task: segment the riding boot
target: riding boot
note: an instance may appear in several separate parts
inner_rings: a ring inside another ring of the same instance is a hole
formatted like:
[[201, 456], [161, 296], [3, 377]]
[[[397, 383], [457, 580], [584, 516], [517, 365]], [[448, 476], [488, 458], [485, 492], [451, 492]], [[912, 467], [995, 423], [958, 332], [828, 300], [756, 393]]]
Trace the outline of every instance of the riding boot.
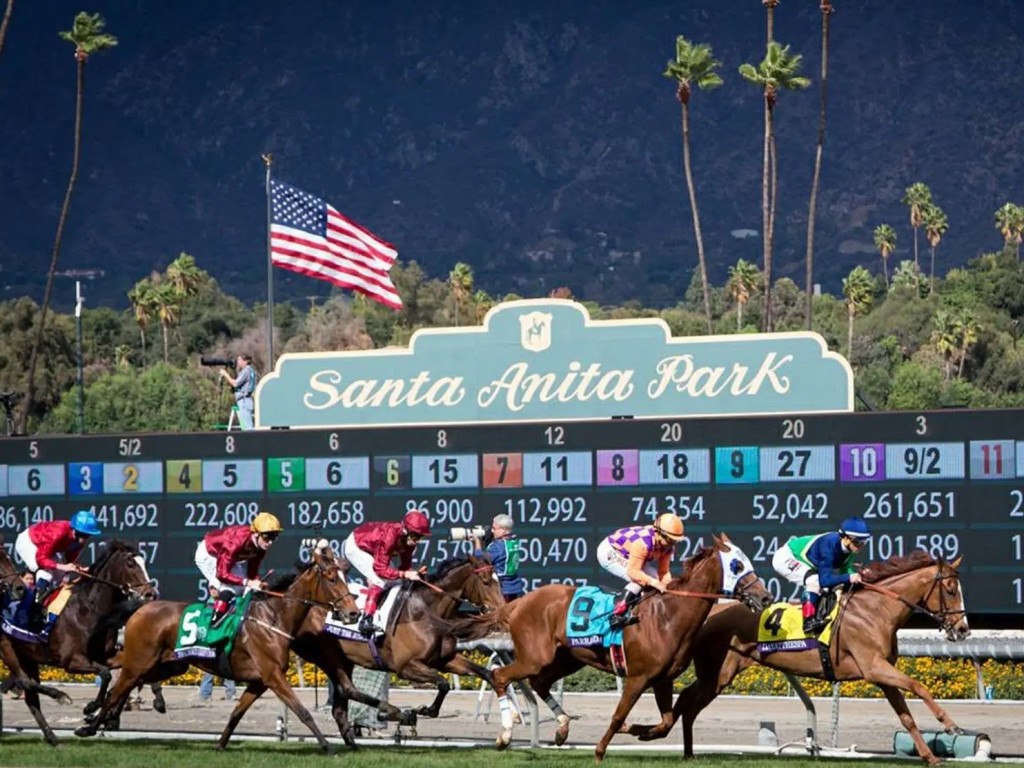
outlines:
[[641, 593], [626, 589], [623, 593], [621, 597], [616, 603], [609, 620], [609, 629], [620, 629], [638, 622], [638, 617], [632, 614], [631, 610], [639, 601]]
[[822, 628], [821, 623], [817, 616], [817, 606], [820, 595], [812, 592], [804, 592], [802, 607], [803, 625], [803, 630], [805, 635], [814, 635]]
[[41, 606], [45, 600], [51, 593], [53, 591], [53, 587], [51, 581], [47, 579], [39, 578], [36, 582], [34, 589], [34, 596], [35, 604]]
[[218, 626], [227, 614], [234, 597], [234, 593], [228, 590], [220, 590], [213, 604], [213, 612], [210, 624], [211, 628]]
[[371, 586], [368, 591], [364, 608], [363, 614], [359, 622], [358, 628], [361, 634], [368, 637], [374, 635], [374, 618], [377, 608], [378, 599], [384, 590], [377, 586]]

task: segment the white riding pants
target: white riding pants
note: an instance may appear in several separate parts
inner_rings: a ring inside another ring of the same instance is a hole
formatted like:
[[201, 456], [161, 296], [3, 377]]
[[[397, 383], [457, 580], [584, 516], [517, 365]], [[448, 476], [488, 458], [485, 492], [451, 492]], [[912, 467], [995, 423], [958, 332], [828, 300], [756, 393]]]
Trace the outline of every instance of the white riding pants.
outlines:
[[[631, 580], [627, 573], [628, 559], [616, 550], [606, 538], [597, 548], [597, 559], [602, 568], [617, 577], [627, 582], [626, 590], [638, 595], [643, 587]], [[657, 565], [652, 561], [645, 564], [643, 571], [654, 579], [658, 580]]]
[[777, 573], [791, 582], [815, 594], [820, 594], [821, 590], [818, 575], [810, 566], [797, 558], [795, 556], [787, 543], [777, 549], [773, 557], [772, 565]]

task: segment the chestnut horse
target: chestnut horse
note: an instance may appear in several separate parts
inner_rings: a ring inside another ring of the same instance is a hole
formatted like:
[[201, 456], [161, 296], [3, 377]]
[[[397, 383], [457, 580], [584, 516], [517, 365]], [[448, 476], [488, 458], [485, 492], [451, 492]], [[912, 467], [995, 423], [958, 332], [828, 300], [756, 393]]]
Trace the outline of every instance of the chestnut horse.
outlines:
[[[895, 668], [898, 653], [896, 632], [915, 611], [934, 618], [951, 641], [968, 637], [969, 629], [957, 570], [962, 558], [947, 563], [920, 549], [907, 556], [869, 564], [861, 571], [865, 583], [842, 596], [829, 653], [836, 681], [863, 679], [879, 686], [923, 758], [930, 764], [939, 762], [924, 740], [905, 702], [903, 690], [919, 696], [948, 732], [961, 732], [956, 724], [922, 684]], [[633, 733], [645, 739], [665, 737], [676, 719], [683, 717], [684, 757], [693, 757], [693, 724], [696, 717], [742, 670], [755, 663], [800, 676], [826, 679], [818, 649], [772, 653], [762, 656], [756, 651], [759, 616], [735, 606], [718, 606], [699, 633], [694, 651], [695, 681], [679, 694], [671, 723], [652, 726], [634, 726]]]
[[415, 715], [436, 716], [450, 685], [436, 670], [490, 677], [487, 670], [472, 663], [456, 651], [458, 633], [446, 619], [454, 618], [461, 602], [468, 601], [482, 608], [494, 610], [505, 603], [489, 561], [470, 556], [442, 562], [434, 574], [426, 576], [423, 583], [407, 582], [410, 593], [391, 623], [394, 628], [382, 643], [379, 653], [389, 670], [406, 679], [438, 685], [438, 695], [433, 703], [412, 713], [403, 713], [400, 709], [358, 690], [351, 684], [351, 674], [355, 664], [369, 668], [377, 667], [367, 642], [342, 640], [324, 631], [327, 611], [319, 607], [312, 608], [297, 631], [291, 647], [301, 657], [323, 670], [335, 688], [332, 712], [342, 737], [349, 746], [355, 746], [355, 737], [347, 716], [347, 703], [351, 699], [380, 710], [390, 719], [406, 724], [415, 724]]
[[[330, 547], [318, 547], [311, 552], [311, 564], [298, 574], [286, 574], [271, 585], [275, 590], [285, 589], [284, 593], [269, 590], [255, 594], [238, 632], [229, 658], [231, 678], [247, 684], [217, 744], [222, 750], [245, 712], [269, 687], [311, 731], [324, 751], [329, 751], [329, 744], [309, 712], [295, 694], [288, 680], [290, 643], [312, 607], [319, 606], [342, 613], [347, 620], [356, 621], [358, 610]], [[224, 674], [216, 659], [176, 660], [173, 654], [177, 642], [180, 620], [189, 603], [155, 600], [134, 612], [125, 625], [124, 648], [118, 655], [121, 673], [92, 721], [76, 730], [78, 736], [94, 736], [100, 726], [118, 720], [122, 709], [138, 683], [161, 681], [185, 671], [190, 664], [213, 674]]]
[[77, 674], [97, 674], [108, 681], [115, 649], [116, 633], [96, 632], [105, 616], [114, 611], [131, 597], [148, 600], [157, 595], [145, 567], [144, 558], [134, 545], [115, 540], [104, 545], [99, 556], [84, 575], [75, 578], [71, 583], [71, 595], [51, 631], [46, 643], [31, 642], [0, 634], [0, 656], [15, 677], [15, 684], [25, 691], [25, 702], [49, 744], [56, 745], [59, 741], [42, 714], [39, 697], [40, 693], [69, 704], [72, 699], [59, 689], [40, 684], [40, 665], [51, 665]]
[[[622, 695], [609, 726], [595, 749], [596, 760], [600, 763], [614, 734], [627, 731], [625, 720], [642, 693], [651, 686], [664, 721], [672, 717], [672, 683], [690, 664], [693, 640], [716, 600], [733, 595], [760, 605], [770, 594], [755, 573], [747, 556], [724, 535], [713, 537], [713, 545], [702, 549], [684, 563], [684, 575], [672, 580], [664, 594], [648, 591], [636, 611], [640, 621], [623, 631], [623, 646], [627, 669]], [[552, 684], [586, 665], [608, 672], [614, 671], [609, 649], [600, 646], [574, 647], [569, 644], [566, 627], [567, 611], [577, 589], [563, 585], [547, 585], [502, 608], [492, 617], [480, 618], [478, 636], [507, 627], [514, 645], [515, 662], [493, 671], [493, 687], [502, 707], [502, 731], [495, 742], [500, 750], [511, 743], [513, 718], [506, 691], [509, 683], [525, 679], [557, 715], [556, 745], [566, 742], [570, 719], [550, 695]]]

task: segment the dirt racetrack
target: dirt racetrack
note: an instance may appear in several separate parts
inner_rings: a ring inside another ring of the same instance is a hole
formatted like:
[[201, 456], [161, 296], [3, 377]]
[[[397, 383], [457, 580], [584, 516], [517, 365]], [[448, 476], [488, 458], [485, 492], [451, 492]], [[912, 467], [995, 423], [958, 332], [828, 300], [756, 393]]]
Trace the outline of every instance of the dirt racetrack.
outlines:
[[[805, 709], [796, 697], [782, 698], [729, 696], [717, 699], [695, 723], [697, 749], [713, 745], [757, 746], [761, 721], [773, 722], [779, 743], [802, 742], [806, 725]], [[122, 729], [204, 734], [219, 733], [234, 704], [223, 699], [223, 688], [215, 688], [212, 702], [197, 707], [196, 688], [166, 688], [167, 714], [158, 714], [151, 709], [151, 695], [145, 691], [142, 708], [123, 714]], [[1024, 756], [1024, 702], [949, 701], [943, 705], [963, 728], [987, 733], [991, 736], [994, 756]], [[476, 691], [452, 691], [444, 705], [440, 719], [421, 718], [415, 731], [402, 727], [402, 736], [424, 739], [493, 741], [500, 721], [497, 705], [493, 705], [489, 721], [473, 716], [479, 699]], [[884, 700], [842, 699], [839, 704], [838, 746], [845, 749], [855, 744], [858, 750], [892, 752], [893, 732], [899, 727], [895, 716]], [[603, 732], [617, 699], [613, 694], [566, 694], [563, 705], [568, 713], [579, 718], [572, 723], [569, 745], [593, 745]], [[46, 715], [62, 737], [74, 739], [69, 731], [81, 723], [81, 707], [96, 690], [90, 685], [64, 686], [75, 702], [71, 707], [45, 703]], [[239, 727], [239, 735], [273, 736], [283, 707], [270, 693], [252, 707]], [[23, 702], [6, 697], [1, 705], [5, 733], [15, 728], [34, 729], [34, 723]], [[818, 717], [818, 741], [824, 746], [832, 746], [832, 699], [815, 699]], [[392, 689], [391, 702], [404, 707], [427, 703], [433, 695], [427, 691]], [[653, 697], [645, 694], [629, 722], [654, 722], [657, 718]], [[938, 726], [920, 701], [911, 701], [911, 710], [921, 727], [932, 731]], [[540, 731], [542, 743], [550, 743], [554, 723], [542, 704]], [[302, 700], [310, 707], [325, 702], [325, 690], [299, 689]], [[328, 737], [338, 735], [328, 712], [318, 711], [314, 715]], [[290, 738], [303, 738], [308, 732], [293, 716], [288, 724]], [[516, 727], [516, 744], [527, 745], [530, 734], [529, 724]], [[681, 744], [681, 729], [677, 726], [664, 745]], [[397, 728], [392, 724], [376, 735], [393, 739]], [[630, 737], [617, 736], [612, 745], [638, 743]]]

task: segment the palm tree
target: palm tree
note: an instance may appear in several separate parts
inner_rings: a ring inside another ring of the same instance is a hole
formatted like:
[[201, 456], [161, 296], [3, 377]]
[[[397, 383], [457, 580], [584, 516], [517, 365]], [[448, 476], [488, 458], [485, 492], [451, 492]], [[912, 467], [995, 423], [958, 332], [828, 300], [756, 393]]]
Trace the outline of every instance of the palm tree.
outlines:
[[710, 90], [722, 85], [722, 78], [715, 70], [721, 63], [713, 58], [710, 45], [695, 45], [681, 36], [676, 37], [676, 58], [669, 61], [663, 75], [677, 82], [676, 96], [681, 106], [684, 169], [689, 194], [701, 276], [707, 333], [712, 334], [712, 317], [708, 273], [694, 183], [692, 174], [690, 148], [689, 105], [693, 84], [702, 90]]
[[925, 208], [922, 219], [922, 224], [925, 230], [926, 236], [931, 248], [930, 279], [931, 288], [934, 289], [935, 271], [935, 253], [943, 235], [948, 229], [948, 219], [943, 210], [936, 205], [932, 204]]
[[164, 363], [169, 363], [169, 333], [170, 327], [179, 321], [182, 302], [184, 297], [170, 282], [162, 282], [154, 286], [153, 297], [157, 317], [160, 322], [163, 340], [163, 355]]
[[77, 74], [73, 152], [72, 167], [58, 222], [40, 315], [39, 324], [30, 357], [26, 396], [18, 431], [24, 434], [34, 397], [34, 377], [52, 292], [55, 275], [71, 199], [78, 173], [80, 157], [84, 95], [84, 79], [85, 65], [91, 55], [118, 45], [116, 37], [103, 32], [106, 24], [100, 15], [80, 12], [75, 17], [71, 31], [60, 31], [60, 37], [74, 45]]
[[944, 361], [944, 378], [948, 381], [952, 374], [952, 358], [961, 348], [961, 340], [957, 322], [953, 315], [946, 309], [938, 309], [933, 317], [934, 329], [930, 338]]
[[914, 262], [919, 268], [918, 243], [918, 229], [922, 226], [924, 210], [932, 203], [931, 192], [927, 185], [917, 182], [906, 188], [902, 202], [909, 206], [910, 216], [910, 223], [914, 231]]
[[762, 3], [766, 10], [767, 34], [767, 43], [770, 44], [774, 38], [774, 10], [779, 4], [780, 0], [762, 0]]
[[895, 230], [889, 224], [883, 224], [876, 227], [874, 231], [874, 245], [879, 250], [883, 264], [883, 272], [887, 291], [890, 287], [888, 271], [888, 259], [895, 250], [897, 238]]
[[114, 349], [115, 357], [115, 366], [119, 369], [126, 369], [130, 366], [132, 349], [130, 345], [126, 344], [120, 344]]
[[156, 313], [156, 298], [153, 284], [147, 277], [136, 283], [132, 290], [128, 292], [128, 297], [132, 305], [134, 316], [140, 330], [142, 357], [142, 363], [145, 367], [146, 359], [146, 330]]
[[772, 245], [775, 204], [775, 191], [777, 187], [777, 167], [774, 161], [774, 110], [780, 91], [807, 88], [810, 84], [809, 79], [797, 75], [802, 59], [800, 55], [791, 53], [788, 46], [784, 47], [774, 41], [769, 44], [765, 57], [757, 66], [747, 63], [740, 66], [739, 71], [742, 77], [763, 89], [765, 105], [762, 194], [763, 236], [763, 267], [765, 310], [762, 329], [772, 331], [771, 302]]
[[166, 269], [166, 276], [171, 285], [185, 298], [195, 295], [204, 278], [204, 273], [196, 265], [194, 257], [182, 252]]
[[727, 286], [730, 295], [737, 303], [737, 330], [741, 330], [743, 323], [743, 310], [745, 305], [756, 291], [760, 276], [755, 265], [741, 258], [735, 265], [729, 268], [729, 275]]
[[4, 15], [0, 24], [0, 53], [2, 51], [10, 21], [13, 13], [14, 4], [14, 0], [7, 0], [7, 3]]
[[820, 8], [822, 15], [822, 36], [819, 120], [813, 177], [809, 205], [806, 252], [806, 328], [812, 330], [813, 300], [814, 240], [816, 217], [816, 207], [822, 161], [826, 119], [828, 60], [830, 18], [833, 12], [831, 0], [821, 0]]
[[978, 341], [978, 335], [981, 329], [980, 324], [974, 312], [967, 308], [960, 310], [954, 318], [954, 323], [960, 340], [959, 359], [957, 378], [962, 379], [965, 360], [971, 347]]
[[848, 312], [847, 358], [852, 357], [853, 327], [855, 316], [865, 312], [869, 309], [873, 301], [873, 291], [874, 281], [867, 269], [857, 265], [843, 281], [842, 286]]
[[449, 275], [449, 287], [454, 304], [455, 314], [455, 323], [458, 328], [460, 324], [459, 311], [460, 304], [464, 305], [471, 297], [473, 292], [473, 276], [471, 267], [467, 263], [457, 262]]
[[1017, 259], [1020, 260], [1020, 246], [1024, 236], [1024, 207], [1007, 202], [995, 212], [995, 223], [997, 230], [1003, 235], [1005, 247], [1008, 251], [1011, 244], [1015, 246]]

